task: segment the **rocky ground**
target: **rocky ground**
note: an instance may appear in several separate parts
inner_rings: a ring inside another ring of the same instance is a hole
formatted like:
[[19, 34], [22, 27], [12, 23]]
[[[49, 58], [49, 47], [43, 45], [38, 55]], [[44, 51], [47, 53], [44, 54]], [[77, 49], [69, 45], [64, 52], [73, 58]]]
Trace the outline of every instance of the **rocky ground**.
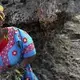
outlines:
[[37, 56], [34, 62], [32, 65], [34, 71], [39, 78], [39, 80], [80, 80], [80, 1], [78, 0], [0, 0], [1, 4], [5, 7], [6, 19], [4, 26], [14, 26], [19, 27], [27, 31], [33, 38], [37, 51]]

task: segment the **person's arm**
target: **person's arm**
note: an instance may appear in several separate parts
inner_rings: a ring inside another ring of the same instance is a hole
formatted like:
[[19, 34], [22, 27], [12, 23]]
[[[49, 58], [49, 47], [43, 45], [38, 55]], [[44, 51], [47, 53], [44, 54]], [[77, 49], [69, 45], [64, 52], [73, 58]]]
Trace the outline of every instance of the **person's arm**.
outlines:
[[36, 49], [33, 41], [31, 36], [27, 33], [26, 33], [22, 30], [20, 30], [21, 39], [23, 44], [22, 52], [22, 56], [23, 60], [21, 66], [23, 66], [25, 71], [24, 70], [24, 75], [23, 78], [26, 78], [22, 80], [28, 79], [32, 80], [36, 77], [35, 76], [30, 65], [30, 64], [34, 59], [36, 55]]
[[36, 56], [36, 55], [33, 56], [28, 58], [24, 58], [24, 59], [21, 64], [24, 68], [27, 64], [28, 64], [32, 63], [34, 60]]

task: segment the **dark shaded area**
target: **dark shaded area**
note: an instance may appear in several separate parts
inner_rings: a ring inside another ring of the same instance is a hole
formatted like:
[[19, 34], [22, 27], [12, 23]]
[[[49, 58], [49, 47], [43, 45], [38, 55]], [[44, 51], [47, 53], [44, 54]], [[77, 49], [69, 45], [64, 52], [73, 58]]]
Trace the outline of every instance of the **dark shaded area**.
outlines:
[[68, 21], [71, 20], [71, 15], [70, 14], [65, 12], [66, 11], [61, 11], [63, 12], [56, 13], [57, 17], [57, 19], [54, 23], [53, 21], [53, 26], [54, 24], [55, 28], [56, 33], [61, 33], [64, 28], [64, 24]]
[[70, 39], [76, 39], [74, 40], [79, 39], [80, 39], [80, 34], [71, 34], [70, 37]]
[[3, 0], [1, 3], [4, 5], [8, 4], [9, 1], [7, 0]]
[[25, 5], [27, 1], [25, 0], [21, 0], [19, 1]]

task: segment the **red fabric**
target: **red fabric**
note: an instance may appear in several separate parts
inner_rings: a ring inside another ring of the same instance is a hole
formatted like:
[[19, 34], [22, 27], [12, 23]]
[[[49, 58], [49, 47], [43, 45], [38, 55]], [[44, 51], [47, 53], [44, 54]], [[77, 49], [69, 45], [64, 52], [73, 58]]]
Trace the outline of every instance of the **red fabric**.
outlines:
[[3, 49], [6, 45], [7, 45], [8, 41], [9, 40], [4, 38], [1, 42], [0, 45], [0, 53]]

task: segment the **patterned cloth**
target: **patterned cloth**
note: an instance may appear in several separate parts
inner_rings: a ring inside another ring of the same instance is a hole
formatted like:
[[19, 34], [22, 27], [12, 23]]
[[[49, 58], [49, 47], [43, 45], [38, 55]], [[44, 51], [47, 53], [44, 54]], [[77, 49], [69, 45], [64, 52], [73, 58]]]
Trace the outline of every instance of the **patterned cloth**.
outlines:
[[[1, 72], [5, 71], [7, 67], [10, 67], [15, 65], [21, 62], [22, 59], [30, 57], [36, 55], [36, 52], [32, 38], [30, 37], [28, 33], [18, 28], [14, 27], [7, 27], [8, 31], [8, 42], [6, 46], [4, 48], [0, 53], [0, 72]], [[25, 74], [23, 76], [22, 80], [38, 80], [34, 73], [33, 72], [31, 68], [30, 64], [27, 64], [25, 70]]]

